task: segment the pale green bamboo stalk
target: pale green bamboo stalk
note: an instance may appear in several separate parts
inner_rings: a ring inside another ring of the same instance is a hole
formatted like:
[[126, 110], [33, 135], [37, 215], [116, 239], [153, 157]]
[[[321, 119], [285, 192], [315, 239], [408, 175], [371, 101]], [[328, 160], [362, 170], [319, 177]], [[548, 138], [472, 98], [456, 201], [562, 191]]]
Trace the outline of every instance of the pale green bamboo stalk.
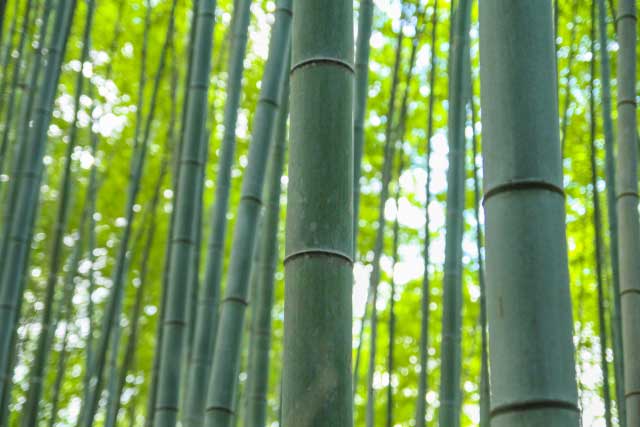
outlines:
[[637, 120], [636, 111], [637, 95], [636, 91], [637, 5], [635, 0], [620, 0], [618, 4], [617, 23], [617, 31], [619, 47], [617, 73], [618, 95], [618, 144], [616, 189], [618, 222], [621, 230], [618, 243], [619, 253], [620, 292], [624, 362], [624, 391], [626, 410], [626, 420], [628, 427], [640, 425], [640, 360], [637, 356], [636, 349], [640, 344], [640, 274], [640, 260], [637, 255], [640, 251], [640, 227], [638, 211], [637, 136]]
[[447, 176], [446, 231], [442, 308], [441, 370], [439, 422], [441, 426], [459, 427], [462, 401], [461, 378], [462, 279], [462, 241], [464, 225], [465, 189], [465, 114], [467, 82], [465, 78], [467, 73], [466, 59], [469, 49], [469, 31], [472, 0], [460, 0], [457, 4], [451, 38], [448, 131], [449, 153], [449, 167]]
[[431, 171], [430, 162], [432, 149], [431, 142], [433, 135], [433, 113], [435, 101], [435, 88], [437, 64], [437, 37], [438, 15], [438, 0], [434, 0], [433, 11], [431, 19], [431, 51], [429, 75], [429, 87], [430, 91], [428, 105], [427, 131], [425, 164], [427, 175], [425, 192], [426, 196], [425, 207], [425, 232], [423, 252], [424, 262], [424, 270], [422, 284], [421, 307], [420, 357], [420, 371], [418, 383], [418, 392], [415, 421], [416, 427], [426, 427], [426, 394], [428, 386], [428, 371], [429, 319], [430, 292], [429, 267], [430, 263], [429, 258], [430, 236], [429, 223], [430, 225], [429, 206], [431, 198], [430, 186], [431, 182]]
[[143, 171], [150, 134], [157, 103], [158, 91], [165, 66], [167, 51], [173, 37], [175, 20], [175, 13], [177, 0], [173, 0], [171, 8], [167, 31], [160, 55], [159, 62], [154, 81], [150, 101], [150, 109], [147, 115], [143, 137], [139, 146], [133, 152], [130, 165], [131, 177], [128, 187], [127, 200], [125, 210], [125, 225], [118, 250], [113, 274], [112, 289], [102, 321], [101, 334], [96, 351], [96, 357], [91, 372], [91, 386], [86, 399], [82, 402], [82, 407], [78, 421], [78, 427], [91, 427], [97, 409], [102, 388], [103, 378], [111, 336], [111, 329], [120, 315], [119, 308], [123, 293], [126, 276], [129, 243], [134, 216], [134, 207], [140, 187], [140, 183]]
[[246, 427], [265, 427], [267, 419], [267, 399], [269, 380], [271, 340], [271, 327], [275, 279], [279, 257], [279, 246], [278, 242], [279, 230], [281, 183], [285, 161], [287, 133], [289, 86], [287, 75], [287, 80], [283, 89], [277, 127], [275, 131], [275, 140], [270, 151], [269, 161], [266, 174], [267, 180], [263, 191], [265, 202], [265, 212], [262, 222], [259, 242], [256, 246], [258, 254], [254, 269], [256, 289], [251, 324], [251, 343], [248, 360], [247, 390]]
[[555, 61], [551, 4], [547, 2], [514, 2], [510, 0], [480, 1], [480, 47], [481, 97], [486, 245], [487, 311], [490, 331], [491, 427], [526, 427], [530, 426], [577, 427], [579, 422], [572, 339], [572, 315], [569, 284], [557, 99], [557, 80], [553, 72]]
[[354, 256], [357, 251], [357, 242], [359, 211], [360, 189], [359, 181], [361, 176], [362, 160], [365, 142], [365, 131], [364, 133], [368, 92], [370, 45], [370, 41], [373, 25], [373, 18], [375, 7], [372, 0], [360, 0], [357, 37], [356, 43], [355, 66], [354, 121], [354, 236]]
[[476, 110], [475, 101], [474, 81], [471, 71], [471, 61], [469, 67], [470, 86], [471, 92], [470, 102], [472, 134], [472, 161], [474, 188], [474, 213], [476, 225], [476, 239], [477, 262], [478, 266], [477, 277], [478, 283], [480, 290], [480, 317], [479, 321], [481, 330], [481, 359], [479, 393], [480, 395], [480, 414], [479, 427], [490, 427], [490, 393], [487, 324], [486, 291], [482, 228], [480, 222], [481, 184], [479, 176], [479, 169], [477, 163], [477, 158], [479, 153], [478, 142], [478, 138], [475, 125], [478, 121]]
[[226, 91], [227, 97], [224, 113], [224, 133], [219, 158], [216, 179], [215, 201], [212, 209], [211, 228], [207, 249], [205, 284], [197, 306], [192, 357], [188, 374], [187, 405], [185, 412], [185, 426], [190, 427], [199, 427], [203, 424], [206, 401], [206, 392], [209, 379], [217, 328], [217, 308], [224, 262], [227, 218], [230, 192], [231, 172], [233, 166], [236, 140], [236, 125], [242, 85], [243, 65], [246, 50], [251, 0], [243, 0], [234, 2], [233, 20], [230, 43], [233, 47], [228, 58], [228, 78]]
[[353, 230], [354, 157], [353, 152], [353, 86], [354, 80], [352, 3], [339, 0], [294, 0], [291, 87], [291, 134], [286, 234], [285, 279], [285, 312], [283, 370], [282, 425], [286, 427], [349, 427], [353, 425], [351, 360], [352, 336]]
[[[33, 118], [34, 125], [29, 140], [25, 142], [30, 156], [24, 158], [24, 162], [14, 182], [16, 198], [15, 203], [11, 208], [15, 213], [11, 217], [11, 223], [5, 225], [8, 229], [8, 245], [5, 253], [6, 259], [0, 290], [0, 324], [4, 325], [0, 333], [0, 372], [5, 372], [11, 348], [11, 338], [15, 325], [16, 306], [21, 297], [21, 283], [29, 252], [31, 231], [36, 214], [43, 168], [43, 159], [46, 147], [48, 126], [51, 116], [50, 112], [53, 104], [61, 69], [61, 65], [75, 9], [75, 0], [61, 0], [54, 25], [54, 37], [50, 46], [45, 80], [39, 94], [39, 102]], [[0, 390], [4, 389], [6, 378], [2, 378]], [[6, 408], [0, 408], [1, 413]]]
[[[80, 110], [80, 99], [82, 95], [85, 80], [81, 68], [77, 74], [74, 101], [74, 113], [72, 122], [70, 126], [69, 137], [65, 153], [65, 161], [60, 192], [58, 209], [51, 242], [51, 253], [49, 261], [44, 306], [41, 321], [41, 329], [35, 357], [30, 373], [29, 389], [22, 420], [22, 427], [35, 427], [38, 419], [44, 377], [46, 372], [49, 350], [55, 330], [50, 327], [52, 322], [52, 313], [59, 272], [63, 256], [63, 240], [67, 225], [71, 200], [72, 170], [71, 172], [72, 157], [77, 141], [77, 128], [78, 114]], [[83, 64], [87, 61], [90, 47], [90, 37], [95, 7], [95, 0], [88, 0], [82, 40], [83, 44], [79, 63]]]
[[[161, 348], [162, 344], [162, 322], [166, 308], [168, 273], [169, 260], [171, 255], [171, 242], [167, 241], [163, 265], [163, 269], [160, 305], [158, 312], [158, 317], [156, 322], [155, 341], [156, 348]], [[155, 352], [154, 354], [148, 391], [145, 420], [144, 427], [151, 427], [154, 421], [155, 409], [157, 397], [159, 366], [160, 366], [160, 352]], [[176, 57], [174, 48], [172, 46], [172, 71], [170, 93], [172, 99], [177, 99], [178, 81], [179, 76]], [[167, 137], [168, 142], [175, 140], [175, 133], [177, 113], [177, 108], [175, 104], [171, 110], [170, 115]], [[172, 212], [175, 211], [175, 207], [177, 199], [175, 182], [172, 182], [172, 187], [174, 194], [172, 201]], [[178, 158], [178, 162], [180, 156], [175, 156], [178, 149], [181, 145], [180, 143], [174, 144], [171, 149], [171, 155]], [[175, 224], [175, 220], [172, 214], [169, 223], [169, 235], [172, 235]]]
[[604, 246], [602, 238], [602, 220], [600, 204], [600, 198], [598, 192], [598, 182], [597, 153], [595, 144], [596, 134], [596, 108], [595, 104], [596, 54], [596, 0], [591, 1], [591, 30], [590, 37], [591, 41], [590, 50], [592, 54], [590, 64], [589, 110], [590, 130], [590, 158], [593, 207], [594, 236], [596, 279], [598, 298], [598, 317], [599, 329], [600, 363], [603, 378], [602, 389], [605, 412], [605, 427], [612, 427], [610, 382], [609, 384], [609, 368], [607, 358], [608, 333], [606, 319], [603, 269], [604, 263]]
[[244, 173], [241, 198], [236, 217], [230, 262], [227, 275], [227, 284], [221, 306], [214, 350], [214, 357], [207, 396], [205, 419], [205, 427], [230, 427], [234, 411], [233, 401], [238, 378], [244, 317], [247, 301], [253, 249], [255, 245], [255, 236], [262, 203], [262, 192], [268, 154], [272, 140], [280, 103], [282, 82], [289, 53], [291, 13], [291, 0], [279, 0], [276, 5], [275, 20], [272, 26], [269, 53], [262, 80], [260, 96], [255, 115], [247, 166]]
[[621, 427], [626, 427], [626, 413], [624, 401], [624, 359], [622, 339], [619, 263], [618, 246], [618, 226], [616, 201], [615, 166], [614, 146], [615, 142], [612, 117], [610, 78], [610, 71], [608, 47], [607, 25], [606, 20], [607, 12], [605, 0], [598, 0], [598, 28], [600, 49], [601, 95], [604, 137], [605, 141], [605, 167], [608, 227], [609, 231], [609, 250], [611, 261], [612, 297], [613, 302], [612, 319], [612, 335], [616, 396], [619, 422]]
[[203, 144], [205, 144], [207, 108], [207, 100], [214, 32], [216, 0], [199, 0], [197, 14], [194, 18], [196, 27], [193, 43], [193, 63], [189, 78], [184, 127], [176, 191], [176, 195], [179, 199], [174, 212], [175, 221], [171, 237], [171, 255], [169, 261], [166, 311], [162, 320], [163, 333], [158, 384], [158, 393], [154, 418], [154, 427], [172, 427], [176, 425], [181, 381], [181, 369], [184, 355], [182, 349], [185, 342], [187, 317], [185, 313], [187, 306], [188, 286], [183, 286], [184, 279], [188, 278], [194, 252], [195, 225], [192, 216], [195, 204], [198, 181], [202, 177], [201, 170], [205, 163]]

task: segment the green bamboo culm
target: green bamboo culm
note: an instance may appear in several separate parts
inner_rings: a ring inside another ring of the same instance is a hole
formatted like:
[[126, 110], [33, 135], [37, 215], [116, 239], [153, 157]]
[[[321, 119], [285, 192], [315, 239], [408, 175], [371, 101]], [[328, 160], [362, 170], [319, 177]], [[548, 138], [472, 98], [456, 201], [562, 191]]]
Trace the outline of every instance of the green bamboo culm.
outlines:
[[640, 425], [640, 362], [636, 350], [640, 344], [640, 274], [640, 260], [637, 255], [640, 251], [640, 227], [638, 211], [637, 134], [636, 93], [637, 3], [633, 0], [620, 0], [618, 4], [617, 32], [619, 45], [617, 73], [618, 91], [618, 132], [617, 175], [616, 184], [617, 212], [619, 228], [619, 264], [622, 331], [624, 358], [624, 391], [626, 410], [626, 422], [629, 427]]
[[182, 285], [184, 280], [188, 275], [192, 261], [195, 232], [195, 222], [192, 215], [195, 201], [198, 180], [205, 162], [202, 145], [206, 143], [204, 136], [206, 132], [207, 101], [213, 42], [213, 35], [216, 1], [212, 0], [199, 0], [197, 14], [194, 18], [196, 29], [193, 48], [194, 53], [192, 71], [189, 77], [187, 111], [185, 115], [184, 133], [178, 170], [177, 191], [179, 199], [174, 212], [175, 222], [171, 237], [171, 255], [169, 261], [167, 298], [166, 311], [162, 320], [163, 332], [157, 398], [154, 417], [154, 427], [172, 427], [176, 426], [181, 376], [182, 350], [186, 334], [186, 308], [189, 288]]
[[433, 135], [433, 113], [435, 101], [435, 88], [437, 64], [437, 52], [438, 0], [434, 0], [433, 10], [431, 18], [431, 40], [429, 77], [429, 86], [430, 90], [428, 104], [427, 131], [425, 163], [427, 176], [425, 190], [426, 197], [425, 204], [425, 231], [423, 253], [423, 261], [424, 269], [421, 293], [421, 316], [420, 339], [420, 372], [418, 382], [418, 393], [416, 406], [415, 427], [426, 427], [426, 396], [428, 384], [428, 371], [429, 319], [430, 291], [429, 268], [430, 263], [429, 258], [430, 236], [429, 223], [430, 225], [429, 206], [431, 198], [430, 186], [431, 182], [431, 173], [430, 162], [432, 149], [431, 142]]
[[486, 242], [487, 313], [490, 332], [491, 427], [527, 427], [531, 426], [578, 427], [579, 419], [572, 339], [572, 314], [569, 286], [557, 101], [556, 76], [548, 71], [555, 67], [552, 9], [549, 2], [514, 2], [510, 0], [479, 1], [480, 33], [481, 106], [483, 129], [484, 199]]
[[[72, 155], [76, 146], [78, 130], [77, 126], [78, 114], [80, 110], [80, 99], [82, 95], [85, 79], [81, 69], [77, 72], [74, 102], [74, 114], [69, 133], [69, 140], [66, 147], [64, 168], [56, 220], [54, 227], [49, 268], [49, 273], [47, 277], [45, 302], [41, 320], [41, 329], [36, 351], [30, 374], [29, 389], [23, 413], [22, 427], [33, 427], [37, 426], [44, 375], [46, 370], [50, 346], [54, 331], [51, 327], [52, 313], [54, 305], [54, 299], [58, 281], [58, 275], [63, 256], [63, 240], [67, 224], [68, 212], [70, 207], [72, 175], [71, 167], [72, 161]], [[82, 39], [83, 43], [79, 63], [84, 64], [88, 58], [90, 46], [90, 37], [95, 7], [95, 0], [88, 0]]]
[[287, 75], [282, 94], [281, 106], [274, 142], [272, 146], [266, 175], [267, 179], [264, 190], [265, 210], [261, 228], [260, 239], [257, 246], [258, 256], [254, 272], [256, 279], [255, 301], [251, 321], [251, 342], [248, 360], [247, 403], [245, 426], [250, 427], [265, 427], [267, 419], [267, 403], [269, 372], [270, 365], [269, 360], [271, 345], [271, 314], [273, 306], [275, 277], [279, 255], [278, 244], [280, 209], [281, 181], [285, 160], [287, 130], [289, 87]]
[[447, 175], [446, 235], [442, 305], [442, 335], [440, 400], [439, 421], [441, 426], [456, 427], [460, 426], [460, 413], [462, 401], [461, 376], [462, 280], [462, 240], [464, 224], [463, 214], [465, 202], [465, 130], [467, 83], [466, 79], [471, 7], [472, 0], [459, 0], [456, 9], [451, 37], [448, 132], [449, 152], [449, 167]]
[[351, 332], [353, 267], [353, 89], [354, 80], [352, 3], [339, 0], [294, 0], [294, 12], [291, 87], [291, 133], [286, 235], [285, 278], [285, 311], [283, 368], [282, 423], [283, 427], [349, 427], [353, 426], [351, 367], [352, 336]]
[[374, 11], [375, 7], [372, 0], [360, 0], [359, 7], [357, 39], [356, 38], [355, 71], [354, 117], [354, 224], [353, 228], [354, 232], [354, 256], [357, 251], [357, 240], [359, 211], [360, 189], [359, 181], [361, 176], [362, 160], [365, 142], [365, 134], [364, 130], [368, 92], [370, 45], [370, 40], [372, 32]]
[[477, 279], [480, 291], [480, 314], [479, 325], [481, 329], [481, 359], [479, 391], [480, 397], [480, 414], [479, 427], [489, 427], [490, 403], [490, 388], [489, 373], [487, 319], [485, 270], [484, 264], [482, 228], [480, 222], [481, 184], [479, 174], [479, 168], [477, 162], [479, 151], [478, 137], [475, 126], [478, 121], [475, 103], [474, 83], [470, 68], [469, 71], [471, 95], [470, 100], [472, 135], [472, 148], [471, 152], [472, 156], [472, 164], [474, 188], [474, 210], [476, 239], [477, 262], [478, 266]]
[[596, 59], [595, 45], [596, 41], [596, 0], [591, 1], [591, 40], [590, 49], [592, 53], [590, 64], [589, 107], [590, 133], [590, 156], [592, 197], [593, 201], [593, 212], [594, 234], [596, 282], [597, 287], [600, 359], [600, 364], [603, 378], [602, 385], [602, 391], [605, 411], [604, 415], [606, 427], [612, 427], [611, 406], [611, 398], [609, 378], [609, 367], [607, 359], [607, 352], [608, 334], [606, 316], [603, 267], [605, 262], [603, 250], [605, 246], [602, 239], [602, 219], [598, 186], [597, 152], [595, 142], [597, 125], [595, 99]]
[[620, 427], [626, 427], [626, 414], [624, 402], [624, 360], [623, 356], [620, 296], [620, 289], [618, 243], [618, 231], [615, 176], [614, 134], [612, 117], [610, 73], [610, 67], [608, 47], [607, 16], [607, 7], [604, 0], [597, 0], [598, 12], [598, 30], [600, 57], [602, 119], [605, 143], [605, 167], [609, 245], [611, 264], [612, 297], [613, 303], [611, 318], [612, 324], [612, 335], [616, 397]]
[[[567, 70], [564, 101], [563, 106], [563, 111], [560, 123], [561, 123], [561, 148], [562, 158], [564, 159], [567, 131], [569, 120], [569, 106], [571, 105], [572, 91], [572, 85], [573, 65], [576, 55], [576, 51], [577, 47], [576, 38], [578, 26], [574, 15], [569, 38], [569, 49], [566, 66]], [[578, 10], [580, 0], [573, 0], [572, 9], [570, 10]]]
[[230, 427], [234, 413], [234, 402], [240, 362], [244, 316], [247, 305], [253, 250], [255, 246], [257, 226], [262, 205], [262, 193], [267, 161], [279, 109], [283, 78], [289, 52], [291, 25], [291, 0], [279, 0], [276, 5], [275, 20], [272, 26], [269, 53], [262, 80], [259, 102], [255, 113], [247, 166], [244, 173], [241, 198], [236, 217], [225, 295], [221, 302], [214, 354], [209, 383], [205, 419], [205, 427]]
[[[28, 140], [24, 141], [29, 156], [25, 156], [12, 185], [16, 196], [15, 204], [10, 208], [15, 212], [11, 217], [11, 222], [4, 225], [8, 231], [8, 243], [5, 254], [6, 258], [0, 288], [0, 324], [4, 325], [0, 333], [0, 372], [5, 373], [10, 354], [12, 351], [11, 340], [16, 320], [16, 307], [21, 297], [22, 281], [28, 256], [32, 231], [40, 190], [40, 185], [43, 173], [43, 158], [46, 150], [47, 132], [51, 117], [50, 113], [54, 100], [64, 55], [76, 4], [75, 0], [60, 0], [53, 29], [53, 36], [48, 53], [48, 59], [44, 81], [40, 90], [37, 106], [33, 116], [33, 125]], [[5, 382], [10, 380], [3, 374], [0, 383], [0, 394], [4, 389]], [[7, 399], [0, 397], [0, 401], [7, 403]], [[6, 408], [0, 408], [0, 413], [5, 412]]]
[[215, 333], [217, 329], [217, 310], [224, 260], [224, 245], [226, 237], [227, 214], [229, 201], [231, 177], [236, 141], [236, 128], [242, 84], [243, 66], [247, 43], [247, 35], [250, 16], [251, 0], [239, 0], [234, 8], [232, 40], [233, 48], [228, 60], [227, 98], [224, 113], [224, 134], [218, 164], [214, 205], [212, 211], [210, 235], [208, 245], [204, 285], [198, 302], [196, 315], [193, 347], [188, 376], [185, 421], [186, 427], [199, 427], [203, 426], [206, 395], [215, 339]]

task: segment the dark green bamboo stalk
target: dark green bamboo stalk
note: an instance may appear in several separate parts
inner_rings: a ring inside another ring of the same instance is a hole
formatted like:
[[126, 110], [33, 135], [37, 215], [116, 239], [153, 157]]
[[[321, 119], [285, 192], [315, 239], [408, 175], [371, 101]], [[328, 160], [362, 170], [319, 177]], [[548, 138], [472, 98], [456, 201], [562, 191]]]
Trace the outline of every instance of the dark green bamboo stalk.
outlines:
[[616, 393], [616, 401], [618, 409], [618, 416], [621, 427], [626, 427], [626, 415], [624, 393], [624, 359], [622, 339], [619, 262], [618, 247], [618, 225], [616, 200], [614, 136], [611, 101], [610, 74], [607, 28], [606, 20], [607, 12], [605, 0], [598, 0], [598, 22], [600, 53], [601, 86], [603, 126], [605, 142], [605, 170], [607, 198], [607, 211], [609, 234], [609, 249], [611, 261], [612, 297], [613, 302], [612, 319], [612, 336]]
[[221, 303], [220, 318], [217, 328], [214, 356], [207, 396], [207, 404], [205, 416], [205, 427], [229, 427], [234, 413], [233, 401], [238, 377], [241, 345], [244, 317], [247, 301], [253, 249], [255, 245], [257, 225], [262, 204], [262, 192], [267, 160], [280, 103], [282, 83], [289, 52], [291, 17], [291, 0], [279, 0], [276, 7], [274, 23], [272, 27], [269, 54], [263, 76], [259, 101], [255, 115], [248, 161], [244, 174], [241, 199], [236, 218], [225, 296]]
[[591, 179], [593, 206], [594, 236], [596, 277], [598, 294], [598, 310], [600, 349], [600, 361], [603, 378], [602, 391], [605, 410], [605, 427], [612, 427], [610, 386], [609, 379], [609, 370], [607, 358], [607, 348], [608, 336], [606, 320], [603, 271], [604, 260], [602, 234], [602, 224], [600, 202], [598, 191], [598, 172], [596, 160], [597, 155], [595, 143], [596, 135], [596, 113], [594, 89], [595, 85], [596, 55], [595, 49], [596, 37], [596, 0], [592, 0], [591, 9], [591, 49], [592, 55], [590, 63], [590, 94], [589, 103], [590, 115], [590, 149]]
[[[49, 261], [44, 308], [41, 320], [41, 330], [35, 357], [30, 374], [29, 388], [23, 414], [22, 427], [35, 427], [37, 423], [42, 392], [43, 380], [45, 374], [50, 346], [54, 331], [51, 327], [52, 315], [55, 293], [58, 281], [58, 275], [63, 256], [63, 240], [66, 229], [71, 195], [72, 174], [71, 169], [72, 157], [77, 141], [77, 122], [80, 109], [80, 98], [83, 93], [84, 79], [81, 67], [77, 74], [74, 102], [74, 114], [69, 133], [69, 140], [66, 147], [65, 160], [56, 221], [54, 226], [51, 253]], [[84, 64], [87, 60], [90, 47], [90, 36], [95, 6], [95, 0], [88, 0], [87, 5], [87, 10], [82, 39], [83, 44], [79, 63]]]
[[198, 4], [198, 10], [194, 20], [196, 27], [193, 43], [193, 64], [189, 80], [184, 129], [178, 173], [176, 196], [180, 198], [174, 211], [175, 223], [171, 237], [171, 254], [169, 262], [166, 311], [162, 320], [163, 333], [158, 384], [158, 392], [154, 418], [154, 427], [172, 427], [176, 425], [179, 400], [182, 361], [183, 355], [182, 348], [185, 341], [186, 318], [185, 311], [187, 307], [188, 287], [183, 285], [184, 278], [188, 278], [194, 252], [195, 225], [192, 215], [196, 198], [197, 182], [202, 177], [201, 170], [205, 164], [203, 144], [207, 142], [205, 138], [206, 132], [207, 102], [215, 20], [216, 0], [201, 0]]
[[217, 328], [217, 310], [224, 260], [224, 248], [226, 237], [227, 214], [229, 202], [231, 174], [234, 158], [236, 138], [236, 125], [242, 85], [243, 65], [247, 42], [247, 36], [250, 14], [250, 0], [241, 0], [236, 3], [233, 14], [233, 26], [231, 43], [233, 47], [228, 59], [228, 79], [226, 91], [227, 97], [224, 113], [224, 134], [218, 164], [216, 184], [215, 203], [212, 210], [211, 227], [208, 245], [204, 287], [197, 307], [193, 348], [188, 377], [185, 416], [185, 426], [190, 427], [202, 427], [206, 402], [206, 393]]
[[[13, 45], [13, 41], [18, 21], [18, 12], [19, 2], [14, 0], [13, 15], [8, 33], [8, 39], [4, 46], [0, 43], [0, 47], [5, 47], [2, 50], [1, 65], [0, 92], [4, 99], [6, 95], [6, 86], [8, 82], [8, 78], [10, 67], [11, 56]], [[6, 128], [6, 123], [3, 123], [3, 133]], [[1, 113], [4, 106], [0, 108], [0, 118], [2, 115]], [[4, 34], [0, 32], [0, 37], [4, 37]]]
[[[11, 351], [11, 337], [15, 324], [16, 305], [21, 298], [21, 283], [29, 251], [31, 230], [35, 217], [43, 169], [42, 159], [46, 148], [47, 134], [54, 98], [60, 73], [61, 65], [75, 9], [75, 0], [61, 0], [54, 25], [54, 36], [51, 42], [46, 70], [46, 78], [40, 91], [38, 105], [33, 118], [34, 125], [30, 137], [25, 143], [28, 148], [27, 152], [31, 154], [24, 162], [12, 185], [16, 195], [15, 205], [11, 209], [16, 213], [11, 216], [11, 223], [5, 225], [9, 231], [5, 266], [2, 276], [2, 285], [0, 289], [0, 323], [4, 325], [0, 333], [0, 372], [5, 372], [7, 366], [8, 356]], [[7, 379], [2, 377], [2, 387]], [[0, 408], [0, 412], [4, 412], [5, 408]]]
[[623, 346], [624, 356], [624, 392], [626, 408], [626, 420], [628, 427], [640, 425], [640, 363], [635, 350], [640, 344], [640, 330], [637, 326], [640, 321], [640, 260], [637, 256], [640, 251], [640, 227], [638, 211], [637, 137], [636, 94], [637, 3], [633, 0], [620, 0], [618, 5], [617, 24], [617, 31], [619, 48], [617, 73], [618, 93], [618, 162], [616, 186], [618, 222], [620, 226], [619, 242], [620, 290]]
[[456, 427], [460, 426], [460, 413], [462, 401], [461, 382], [461, 363], [462, 291], [462, 240], [464, 224], [463, 214], [465, 202], [465, 189], [464, 185], [465, 173], [465, 116], [466, 58], [468, 54], [471, 0], [460, 0], [457, 5], [451, 43], [450, 60], [449, 111], [448, 124], [449, 158], [447, 201], [445, 256], [443, 285], [440, 404], [439, 418], [441, 426]]
[[416, 409], [415, 423], [416, 427], [425, 427], [426, 419], [426, 399], [428, 372], [429, 318], [430, 293], [429, 268], [430, 263], [429, 258], [430, 234], [429, 226], [430, 222], [429, 213], [431, 174], [430, 162], [432, 149], [430, 141], [433, 135], [433, 113], [435, 101], [435, 88], [437, 63], [437, 36], [438, 14], [438, 0], [434, 0], [433, 13], [431, 19], [431, 53], [429, 75], [429, 87], [430, 91], [428, 105], [427, 131], [425, 165], [427, 170], [425, 212], [425, 232], [423, 253], [424, 259], [424, 271], [422, 284], [421, 307], [420, 357], [420, 371], [418, 383], [418, 395]]
[[164, 42], [161, 49], [159, 61], [153, 85], [145, 127], [142, 141], [132, 155], [130, 168], [131, 176], [129, 181], [127, 199], [125, 210], [125, 225], [118, 250], [112, 282], [112, 289], [102, 321], [101, 334], [96, 351], [96, 357], [90, 374], [92, 378], [91, 386], [86, 399], [83, 403], [77, 427], [91, 427], [97, 409], [102, 388], [103, 378], [111, 336], [111, 331], [116, 321], [120, 316], [120, 303], [124, 290], [126, 272], [128, 265], [128, 250], [134, 216], [134, 207], [140, 187], [141, 178], [143, 173], [146, 154], [157, 103], [158, 91], [165, 67], [167, 52], [173, 38], [176, 6], [178, 0], [173, 0], [170, 13], [168, 26]]
[[291, 134], [286, 234], [285, 280], [285, 325], [283, 369], [282, 426], [287, 427], [349, 427], [353, 425], [352, 405], [351, 360], [352, 337], [351, 330], [352, 315], [351, 300], [353, 273], [353, 132], [353, 3], [339, 0], [295, 0], [294, 11], [291, 85]]
[[372, 0], [360, 0], [357, 38], [356, 43], [355, 66], [356, 73], [355, 77], [354, 122], [354, 239], [354, 256], [357, 251], [357, 241], [359, 210], [360, 188], [359, 182], [361, 175], [362, 160], [365, 142], [365, 133], [364, 131], [368, 93], [370, 42], [373, 24], [373, 16], [375, 7]]
[[[372, 385], [375, 368], [376, 348], [375, 343], [377, 339], [377, 314], [376, 310], [377, 296], [377, 288], [380, 278], [380, 261], [384, 247], [384, 233], [385, 229], [384, 206], [388, 197], [388, 188], [391, 178], [394, 154], [394, 149], [391, 132], [395, 116], [395, 107], [401, 57], [401, 51], [404, 35], [401, 27], [396, 39], [395, 55], [389, 101], [387, 107], [387, 120], [385, 132], [384, 158], [382, 169], [382, 186], [378, 208], [378, 227], [376, 235], [372, 265], [373, 269], [370, 278], [365, 305], [365, 311], [361, 320], [358, 346], [356, 352], [356, 358], [353, 370], [353, 395], [357, 392], [359, 378], [361, 351], [364, 341], [364, 332], [369, 305], [371, 308], [371, 324], [369, 362], [367, 389], [366, 426], [372, 427], [374, 423], [374, 391]], [[404, 14], [401, 21], [404, 25]], [[404, 3], [402, 3], [403, 11], [404, 12]]]
[[578, 427], [579, 421], [572, 340], [572, 315], [569, 286], [557, 101], [557, 82], [553, 72], [555, 61], [551, 4], [546, 2], [514, 2], [510, 0], [480, 1], [481, 102], [482, 106], [487, 275], [487, 310], [490, 330], [491, 396], [491, 427], [551, 426]]
[[478, 283], [480, 290], [480, 314], [481, 342], [480, 395], [480, 418], [479, 427], [489, 427], [490, 423], [490, 390], [488, 356], [487, 318], [486, 297], [485, 270], [483, 252], [483, 241], [482, 230], [480, 221], [481, 186], [477, 161], [478, 153], [479, 155], [478, 140], [475, 126], [478, 121], [477, 116], [475, 102], [474, 82], [470, 68], [469, 72], [471, 95], [470, 100], [472, 135], [472, 162], [474, 186], [474, 213], [476, 225], [476, 244], [478, 269], [477, 276]]
[[248, 427], [265, 427], [267, 419], [267, 399], [270, 362], [269, 358], [271, 346], [271, 314], [273, 305], [275, 278], [279, 256], [278, 242], [280, 209], [281, 181], [284, 167], [287, 135], [288, 104], [289, 92], [287, 75], [282, 94], [277, 128], [275, 132], [275, 141], [272, 146], [266, 175], [267, 183], [263, 191], [265, 202], [265, 212], [262, 221], [259, 244], [256, 246], [258, 254], [254, 271], [256, 278], [255, 302], [251, 322], [251, 343], [248, 360], [247, 397], [246, 420], [244, 424]]

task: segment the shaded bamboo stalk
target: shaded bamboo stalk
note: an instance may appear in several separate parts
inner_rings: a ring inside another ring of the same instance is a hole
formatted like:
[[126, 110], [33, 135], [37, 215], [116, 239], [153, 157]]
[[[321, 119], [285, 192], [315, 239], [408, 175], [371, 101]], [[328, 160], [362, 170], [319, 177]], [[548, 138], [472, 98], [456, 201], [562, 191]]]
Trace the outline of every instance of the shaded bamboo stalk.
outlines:
[[487, 308], [490, 331], [491, 427], [553, 426], [574, 427], [579, 426], [579, 416], [572, 334], [572, 313], [569, 286], [561, 157], [558, 116], [556, 75], [547, 71], [555, 67], [552, 8], [549, 2], [532, 3], [499, 0], [491, 2], [480, 1], [480, 58], [483, 168], [486, 247]]

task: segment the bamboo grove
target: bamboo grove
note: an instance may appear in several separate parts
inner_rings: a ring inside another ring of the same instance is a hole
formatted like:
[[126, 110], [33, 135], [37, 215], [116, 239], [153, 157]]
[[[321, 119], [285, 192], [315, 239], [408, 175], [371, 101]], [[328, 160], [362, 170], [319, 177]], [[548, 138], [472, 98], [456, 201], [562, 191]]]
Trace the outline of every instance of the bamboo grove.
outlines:
[[425, 427], [640, 426], [640, 220], [638, 212], [638, 162], [637, 2], [629, 0], [0, 0], [0, 427], [72, 426], [189, 427]]

